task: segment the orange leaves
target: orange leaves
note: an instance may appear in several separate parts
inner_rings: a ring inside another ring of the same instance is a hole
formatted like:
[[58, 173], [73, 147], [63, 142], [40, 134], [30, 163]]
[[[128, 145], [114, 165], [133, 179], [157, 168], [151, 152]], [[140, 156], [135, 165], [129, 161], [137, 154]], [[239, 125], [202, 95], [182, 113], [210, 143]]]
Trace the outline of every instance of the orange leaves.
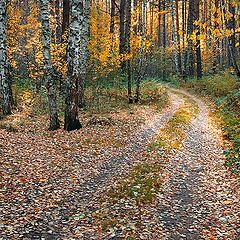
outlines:
[[171, 11], [167, 10], [163, 10], [161, 11], [160, 12], [159, 10], [158, 15], [164, 15], [169, 13]]
[[18, 59], [28, 59], [28, 68], [29, 74], [31, 78], [36, 78], [42, 75], [41, 69], [42, 65], [41, 49], [42, 49], [40, 36], [41, 32], [41, 25], [39, 21], [39, 11], [37, 3], [32, 3], [31, 10], [28, 15], [19, 7], [17, 7], [13, 4], [8, 6], [8, 26], [7, 30], [8, 40], [8, 55], [9, 61], [12, 67], [16, 70], [23, 63]]
[[213, 31], [213, 35], [216, 37], [221, 37], [222, 35], [219, 29], [214, 29]]

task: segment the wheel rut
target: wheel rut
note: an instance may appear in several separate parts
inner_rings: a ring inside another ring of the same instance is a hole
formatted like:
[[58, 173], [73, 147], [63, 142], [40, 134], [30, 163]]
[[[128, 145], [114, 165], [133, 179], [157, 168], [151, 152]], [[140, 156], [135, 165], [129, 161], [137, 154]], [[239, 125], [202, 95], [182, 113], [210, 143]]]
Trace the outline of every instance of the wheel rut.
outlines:
[[[217, 190], [217, 180], [220, 174], [227, 174], [224, 168], [224, 159], [221, 141], [214, 131], [208, 119], [208, 110], [206, 106], [203, 102], [191, 95], [182, 91], [178, 92], [185, 95], [197, 103], [199, 110], [199, 114], [192, 122], [189, 128], [186, 132], [187, 136], [182, 149], [171, 158], [168, 168], [168, 172], [171, 173], [169, 179], [165, 185], [162, 193], [159, 198], [158, 211], [160, 220], [163, 224], [164, 228], [164, 239], [171, 240], [185, 239], [189, 240], [196, 239], [211, 239], [206, 237], [207, 234], [219, 236], [215, 239], [235, 239], [230, 236], [231, 226], [227, 228], [219, 220], [221, 217], [218, 207], [225, 199], [230, 190], [227, 187], [221, 196]], [[213, 170], [217, 171], [214, 175], [210, 174]]]

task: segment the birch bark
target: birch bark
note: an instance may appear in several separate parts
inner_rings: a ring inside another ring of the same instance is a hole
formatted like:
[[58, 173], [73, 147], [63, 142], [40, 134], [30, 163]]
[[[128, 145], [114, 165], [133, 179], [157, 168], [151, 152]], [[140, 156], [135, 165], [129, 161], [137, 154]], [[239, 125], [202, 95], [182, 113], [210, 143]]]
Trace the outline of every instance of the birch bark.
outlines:
[[78, 105], [81, 109], [85, 104], [84, 89], [86, 80], [87, 72], [88, 49], [89, 31], [89, 25], [90, 5], [90, 0], [85, 0], [82, 11], [80, 11], [81, 16], [80, 17], [81, 24], [80, 31], [80, 41], [79, 52], [80, 56], [79, 65], [79, 80], [78, 99]]
[[68, 68], [67, 73], [66, 86], [65, 113], [64, 125], [64, 129], [68, 131], [79, 129], [82, 127], [78, 117], [78, 92], [80, 77], [79, 78], [80, 64], [80, 58], [79, 60], [80, 52], [80, 45], [81, 41], [80, 37], [80, 33], [82, 22], [83, 0], [71, 0], [71, 20], [69, 38], [68, 42], [67, 57], [67, 62]]
[[8, 72], [7, 52], [6, 33], [6, 0], [1, 0], [0, 3], [0, 90], [2, 97], [2, 107], [3, 115], [6, 115], [11, 114], [11, 92], [12, 94], [11, 87], [11, 83]]
[[50, 37], [51, 35], [49, 19], [49, 1], [47, 0], [40, 0], [40, 6], [42, 29], [42, 38], [43, 52], [44, 64], [45, 80], [45, 84], [47, 91], [48, 98], [50, 123], [49, 130], [55, 130], [59, 128], [60, 126], [58, 116], [58, 112], [56, 96], [56, 86], [54, 78], [54, 72], [51, 59], [51, 49], [50, 44], [51, 40]]

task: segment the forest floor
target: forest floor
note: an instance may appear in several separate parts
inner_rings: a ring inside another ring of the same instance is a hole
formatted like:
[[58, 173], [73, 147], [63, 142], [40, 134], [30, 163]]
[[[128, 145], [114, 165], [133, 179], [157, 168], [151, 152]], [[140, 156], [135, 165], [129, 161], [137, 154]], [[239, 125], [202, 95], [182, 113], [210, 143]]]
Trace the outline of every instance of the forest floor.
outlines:
[[61, 130], [51, 133], [42, 130], [34, 116], [29, 116], [31, 124], [26, 128], [20, 128], [17, 132], [0, 129], [1, 180], [0, 231], [0, 239], [139, 239], [222, 239], [236, 240], [240, 235], [239, 222], [239, 195], [238, 180], [224, 165], [223, 146], [220, 129], [206, 104], [197, 98], [183, 91], [169, 89], [171, 103], [160, 112], [150, 107], [135, 107], [130, 110], [116, 112], [100, 118], [91, 118], [83, 130], [67, 133]]

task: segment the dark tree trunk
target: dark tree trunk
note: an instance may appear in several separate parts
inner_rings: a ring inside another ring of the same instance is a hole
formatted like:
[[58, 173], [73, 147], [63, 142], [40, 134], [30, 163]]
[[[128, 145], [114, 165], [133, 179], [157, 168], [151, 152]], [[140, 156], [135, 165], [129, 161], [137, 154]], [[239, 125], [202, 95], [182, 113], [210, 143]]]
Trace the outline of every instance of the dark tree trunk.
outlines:
[[[126, 37], [125, 30], [125, 22], [126, 4], [126, 0], [121, 0], [120, 3], [120, 40], [119, 53], [123, 58], [126, 51], [126, 40], [125, 35]], [[126, 68], [126, 63], [123, 59], [121, 63], [121, 68], [124, 73]]]
[[195, 1], [199, 1], [197, 0], [192, 0], [194, 1], [189, 1], [188, 18], [187, 36], [188, 38], [188, 51], [186, 55], [187, 60], [186, 61], [186, 66], [188, 70], [188, 76], [193, 77], [195, 72], [195, 63], [194, 50], [194, 46], [193, 41], [190, 37], [194, 30], [194, 7]]
[[231, 65], [234, 69], [238, 77], [240, 77], [240, 69], [237, 63], [236, 58], [236, 22], [235, 20], [236, 12], [235, 5], [234, 7], [233, 3], [229, 3], [229, 11], [232, 15], [231, 18], [228, 23], [228, 29], [229, 29], [234, 33], [229, 37], [228, 38], [228, 42], [229, 54], [229, 58]]
[[132, 94], [132, 88], [131, 71], [131, 62], [130, 58], [131, 48], [131, 2], [133, 1], [129, 0], [127, 1], [126, 12], [126, 22], [125, 31], [126, 37], [125, 35], [126, 41], [126, 45], [128, 57], [128, 60], [126, 61], [127, 69], [128, 87], [128, 95], [129, 103], [133, 103]]
[[60, 0], [55, 0], [55, 6], [56, 22], [56, 42], [59, 43], [60, 43], [61, 39], [61, 32], [60, 17]]
[[[196, 45], [196, 51], [197, 67], [197, 78], [202, 78], [202, 66], [201, 49], [201, 43], [199, 39], [200, 33], [200, 26], [195, 26], [197, 32], [196, 34], [197, 38]], [[199, 10], [200, 5], [200, 1], [199, 0], [195, 0], [194, 8], [195, 6], [194, 13], [194, 22], [199, 20], [200, 14], [199, 15], [200, 8]]]
[[63, 15], [62, 19], [63, 17], [62, 22], [62, 32], [61, 37], [62, 35], [62, 39], [63, 41], [63, 37], [66, 32], [67, 31], [69, 27], [70, 15], [70, 0], [63, 0]]
[[115, 0], [111, 0], [111, 11], [110, 16], [111, 14], [110, 27], [110, 34], [114, 34], [115, 26], [115, 21], [116, 9], [116, 5]]
[[140, 89], [142, 80], [144, 76], [144, 68], [145, 52], [145, 48], [146, 30], [146, 18], [147, 2], [148, 1], [144, 0], [142, 2], [142, 17], [141, 26], [141, 45], [139, 55], [138, 71], [136, 79], [136, 90], [135, 99], [134, 99], [136, 104], [137, 103], [140, 101], [140, 93], [141, 95]]

